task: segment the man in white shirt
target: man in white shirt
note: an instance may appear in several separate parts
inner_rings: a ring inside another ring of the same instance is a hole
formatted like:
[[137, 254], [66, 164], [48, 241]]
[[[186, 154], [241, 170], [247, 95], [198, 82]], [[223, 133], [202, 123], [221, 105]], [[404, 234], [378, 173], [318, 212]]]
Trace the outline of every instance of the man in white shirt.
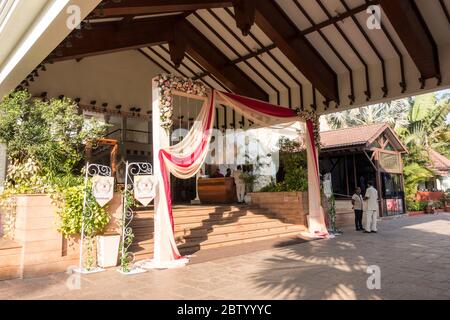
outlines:
[[242, 166], [238, 165], [236, 170], [233, 173], [234, 181], [236, 185], [236, 189], [238, 201], [240, 203], [244, 202], [245, 190], [245, 183], [242, 176], [243, 174]]
[[356, 231], [363, 231], [364, 229], [362, 225], [363, 205], [364, 203], [363, 198], [361, 194], [361, 188], [357, 187], [355, 190], [355, 192], [352, 197], [352, 203], [355, 215], [355, 225]]
[[374, 187], [372, 181], [368, 181], [368, 187], [364, 199], [367, 200], [366, 224], [366, 226], [364, 233], [371, 233], [369, 232], [376, 233], [377, 229], [378, 207], [379, 209], [378, 202], [378, 192]]

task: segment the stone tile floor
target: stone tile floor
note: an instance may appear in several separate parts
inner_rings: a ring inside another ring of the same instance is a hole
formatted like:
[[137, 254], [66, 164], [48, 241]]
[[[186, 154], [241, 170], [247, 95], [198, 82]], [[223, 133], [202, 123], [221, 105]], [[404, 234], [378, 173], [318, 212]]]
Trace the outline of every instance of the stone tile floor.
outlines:
[[[32, 279], [0, 281], [0, 299], [194, 299], [401, 299], [450, 299], [450, 214], [441, 213], [436, 215], [405, 217], [380, 221], [378, 234], [365, 234], [346, 228], [344, 235], [331, 239], [306, 242], [282, 247], [275, 247], [250, 253], [244, 250], [243, 254], [221, 258], [216, 256], [214, 260], [190, 264], [184, 268], [168, 270], [153, 270], [146, 273], [132, 276], [123, 276], [114, 270], [82, 276], [80, 281], [81, 289], [69, 289], [68, 284], [77, 282], [67, 274], [58, 274]], [[381, 273], [381, 289], [368, 290], [366, 282], [368, 278], [367, 267], [372, 265], [379, 266]], [[234, 250], [239, 253], [239, 246]]]

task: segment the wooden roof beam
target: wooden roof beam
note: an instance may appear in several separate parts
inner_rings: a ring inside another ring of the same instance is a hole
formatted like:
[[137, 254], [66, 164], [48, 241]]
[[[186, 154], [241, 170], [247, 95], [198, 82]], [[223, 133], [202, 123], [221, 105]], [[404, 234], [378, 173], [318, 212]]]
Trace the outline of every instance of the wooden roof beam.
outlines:
[[118, 3], [110, 2], [103, 5], [101, 4], [92, 12], [91, 17], [107, 17], [116, 16], [135, 15], [133, 16], [156, 14], [173, 12], [192, 11], [200, 9], [205, 9], [232, 6], [232, 1], [208, 0], [132, 0], [123, 0]]
[[[50, 54], [46, 60], [53, 62], [74, 59], [78, 59], [91, 56], [145, 47], [170, 42], [173, 38], [173, 27], [176, 22], [175, 18], [169, 18], [165, 17], [146, 21], [137, 21], [124, 25], [120, 25], [120, 22], [112, 22], [93, 24], [91, 30], [82, 29], [82, 37], [80, 38], [73, 36], [68, 39]], [[68, 40], [71, 46], [66, 45]]]
[[393, 26], [419, 71], [421, 76], [422, 89], [425, 85], [425, 79], [436, 78], [440, 83], [441, 78], [439, 62], [439, 58], [437, 46], [418, 8], [413, 0], [381, 0], [380, 4], [384, 12]]
[[339, 102], [338, 83], [337, 76], [334, 71], [326, 62], [301, 33], [277, 4], [272, 0], [265, 1], [256, 1], [256, 8], [255, 19], [258, 26], [305, 76], [320, 93], [324, 96], [327, 101]]
[[180, 21], [176, 27], [178, 31], [186, 38], [186, 52], [216, 78], [232, 91], [237, 94], [248, 96], [257, 99], [268, 101], [268, 94], [261, 88], [237, 66], [232, 64], [228, 58], [203, 35], [193, 26], [188, 21]]

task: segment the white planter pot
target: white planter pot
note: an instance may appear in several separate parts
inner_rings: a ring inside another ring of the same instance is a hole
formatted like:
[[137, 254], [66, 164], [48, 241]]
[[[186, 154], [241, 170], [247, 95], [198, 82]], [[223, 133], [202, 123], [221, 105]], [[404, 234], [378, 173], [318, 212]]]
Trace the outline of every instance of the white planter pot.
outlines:
[[246, 194], [244, 197], [244, 202], [247, 204], [251, 204], [251, 196], [250, 194]]
[[97, 262], [98, 266], [104, 268], [117, 266], [118, 256], [119, 251], [120, 239], [121, 238], [119, 234], [113, 234], [109, 235], [105, 235], [97, 236]]

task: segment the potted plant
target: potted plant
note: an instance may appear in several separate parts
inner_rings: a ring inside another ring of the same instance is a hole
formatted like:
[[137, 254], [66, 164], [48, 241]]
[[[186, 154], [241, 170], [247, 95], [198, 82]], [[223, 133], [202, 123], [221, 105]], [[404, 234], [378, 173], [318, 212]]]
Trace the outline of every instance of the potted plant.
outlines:
[[443, 197], [444, 211], [446, 212], [450, 212], [450, 189], [447, 189], [444, 194]]
[[[101, 207], [93, 196], [89, 186], [87, 197], [87, 207], [90, 208], [91, 217], [84, 220], [85, 227], [86, 265], [86, 269], [94, 268], [94, 240], [97, 239], [97, 263], [101, 267], [117, 266], [117, 258], [120, 236], [117, 238], [117, 234], [111, 233], [103, 233], [110, 220], [110, 217], [107, 211], [107, 206]], [[58, 208], [59, 224], [58, 229], [66, 238], [70, 237], [79, 236], [81, 233], [83, 217], [84, 183], [78, 185], [58, 190], [54, 197], [55, 202]]]

